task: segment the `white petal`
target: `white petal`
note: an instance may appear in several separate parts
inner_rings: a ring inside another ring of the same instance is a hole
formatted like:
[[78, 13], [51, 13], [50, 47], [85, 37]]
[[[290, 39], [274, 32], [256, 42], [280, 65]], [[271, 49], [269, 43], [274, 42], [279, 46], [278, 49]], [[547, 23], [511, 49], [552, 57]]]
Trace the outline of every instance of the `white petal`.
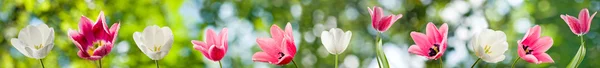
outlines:
[[165, 27], [161, 28], [161, 29], [164, 34], [163, 33], [166, 42], [162, 47], [160, 51], [162, 52], [158, 58], [161, 59], [165, 56], [167, 55], [170, 50], [172, 46], [173, 41], [174, 41], [172, 32], [170, 28], [168, 27]]
[[13, 46], [14, 47], [20, 52], [24, 55], [28, 57], [32, 57], [31, 54], [31, 52], [26, 50], [25, 48], [26, 44], [25, 44], [19, 40], [14, 38], [12, 38], [11, 41], [11, 43]]
[[145, 54], [147, 54], [147, 52], [151, 52], [149, 49], [151, 48], [147, 48], [144, 41], [143, 36], [141, 35], [144, 35], [139, 32], [135, 32], [133, 36], [133, 38], [136, 44], [141, 51]]
[[152, 47], [158, 42], [154, 42], [155, 36], [156, 32], [158, 29], [158, 27], [156, 26], [150, 26], [146, 27], [142, 33], [143, 37], [139, 39], [144, 39], [142, 40], [145, 46], [148, 47]]
[[47, 56], [49, 52], [50, 52], [54, 45], [52, 44], [45, 44], [47, 45], [43, 45], [45, 46], [43, 47], [38, 50], [32, 50], [35, 52], [31, 54], [33, 54], [33, 58], [38, 59], [42, 59]]
[[29, 47], [30, 45], [34, 45], [29, 41], [31, 41], [30, 38], [31, 40], [30, 35], [30, 27], [26, 27], [22, 29], [19, 33], [18, 37], [19, 41], [20, 41], [24, 44], [23, 47]]
[[[31, 25], [28, 25], [30, 26], [26, 26], [30, 29], [29, 31], [30, 35], [29, 33], [29, 39], [31, 44], [35, 46], [36, 45], [42, 45], [43, 41], [47, 40], [42, 36], [43, 34], [42, 35], [41, 30], [36, 27], [35, 27]], [[34, 46], [29, 46], [32, 47]]]
[[484, 59], [483, 60], [488, 63], [496, 63], [504, 60], [505, 59], [505, 55], [501, 55], [499, 56], [491, 57]]
[[341, 40], [341, 43], [338, 43], [342, 46], [338, 47], [337, 47], [339, 51], [337, 52], [340, 52], [336, 54], [339, 54], [345, 51], [345, 48], [346, 50], [348, 46], [352, 36], [352, 32], [351, 31], [347, 31], [347, 33], [346, 31], [343, 37], [344, 38], [339, 40]]
[[[43, 30], [48, 30], [48, 33], [44, 34], [45, 35], [48, 37], [44, 37], [47, 39], [43, 42], [45, 42], [44, 45], [44, 47], [47, 47], [47, 45], [54, 45], [54, 36], [55, 38], [54, 34], [54, 30], [51, 28], [47, 28], [49, 29], [45, 29]], [[50, 49], [52, 49], [51, 47]]]
[[165, 44], [166, 43], [165, 39], [164, 35], [165, 36], [164, 32], [159, 28], [158, 27], [155, 31], [153, 38], [155, 39], [145, 39], [148, 40], [152, 40], [152, 41], [156, 43], [151, 45], [158, 47], [159, 47]]
[[333, 49], [335, 47], [331, 44], [333, 44], [333, 40], [332, 37], [333, 37], [329, 32], [325, 31], [324, 30], [321, 34], [321, 40], [323, 45], [327, 50], [329, 52], [333, 54], [334, 53]]

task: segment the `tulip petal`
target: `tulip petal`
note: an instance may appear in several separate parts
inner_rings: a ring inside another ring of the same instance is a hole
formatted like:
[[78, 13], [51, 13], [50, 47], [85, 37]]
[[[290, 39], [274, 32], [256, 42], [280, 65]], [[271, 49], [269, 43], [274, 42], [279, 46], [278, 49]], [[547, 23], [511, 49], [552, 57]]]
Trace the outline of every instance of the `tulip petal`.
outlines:
[[533, 51], [532, 53], [543, 53], [545, 52], [552, 47], [553, 42], [552, 38], [548, 37], [543, 37], [539, 39], [535, 42], [536, 43], [532, 45], [531, 48]]
[[276, 43], [273, 39], [269, 38], [259, 38], [258, 37], [257, 42], [259, 46], [263, 51], [269, 55], [273, 56], [271, 57], [277, 57], [281, 55], [277, 54], [283, 50], [278, 49], [282, 46], [278, 46], [281, 44], [274, 44]]
[[345, 51], [349, 45], [350, 39], [351, 41], [352, 33], [351, 31], [349, 31], [345, 32], [345, 33], [342, 39], [341, 40], [341, 44], [340, 42], [341, 46], [339, 47], [340, 51], [339, 49], [340, 53], [341, 53]]
[[538, 59], [539, 63], [554, 63], [553, 59], [550, 57], [551, 56], [546, 53], [541, 53], [534, 56]]
[[[429, 49], [432, 45], [428, 39], [428, 38], [429, 37], [424, 34], [416, 32], [411, 32], [411, 36], [417, 46], [420, 46], [418, 47], [422, 49], [420, 50], [428, 50], [428, 47]], [[428, 53], [430, 51], [424, 51], [424, 53]]]
[[430, 43], [430, 44], [434, 44], [435, 43], [441, 42], [442, 38], [437, 28], [433, 23], [429, 22], [427, 25], [426, 32], [427, 37]]
[[219, 36], [218, 39], [219, 37], [218, 43], [221, 44], [216, 46], [220, 46], [224, 47], [225, 52], [227, 52], [228, 46], [228, 36], [227, 38], [228, 34], [228, 29], [227, 28], [223, 28], [220, 32], [218, 36]]
[[334, 49], [336, 47], [332, 44], [335, 42], [333, 42], [334, 40], [332, 34], [328, 33], [330, 32], [324, 31], [323, 31], [320, 36], [321, 36], [321, 42], [328, 52], [332, 53], [336, 53]]
[[574, 17], [567, 15], [561, 15], [561, 17], [568, 25], [573, 33], [578, 35], [581, 34], [580, 28], [581, 28], [579, 21], [579, 20]]
[[73, 43], [77, 46], [79, 50], [84, 50], [88, 48], [89, 47], [88, 43], [89, 45], [88, 41], [85, 41], [88, 39], [84, 39], [86, 38], [74, 30], [69, 30], [69, 34], [68, 34]]
[[296, 47], [294, 41], [289, 39], [288, 38], [290, 37], [286, 36], [283, 38], [288, 40], [283, 40], [282, 46], [280, 50], [287, 54], [291, 55], [292, 57], [295, 56], [296, 51]]
[[201, 51], [204, 56], [209, 59], [212, 59], [212, 57], [210, 57], [210, 55], [208, 51], [210, 46], [208, 45], [204, 42], [199, 41], [195, 40], [193, 40], [191, 41], [194, 46], [193, 46], [195, 50], [197, 50]]
[[539, 64], [538, 60], [535, 56], [531, 55], [524, 55], [526, 56], [522, 56], [521, 58], [526, 61], [532, 63], [534, 63]]
[[109, 38], [113, 39], [111, 41], [111, 42], [114, 41], [116, 41], [116, 39], [118, 32], [120, 28], [120, 24], [118, 23], [114, 23], [110, 28], [109, 32], [108, 30], [109, 34], [108, 32], [109, 36]]
[[26, 41], [29, 41], [29, 44], [32, 44], [28, 47], [31, 47], [31, 45], [40, 45], [45, 44], [42, 42], [47, 40], [45, 39], [39, 39], [41, 38], [45, 38], [41, 35], [44, 35], [40, 32], [43, 30], [41, 30], [36, 27], [30, 25], [26, 27], [29, 29], [29, 37], [30, 39]]
[[12, 38], [11, 40], [11, 44], [14, 45], [12, 46], [16, 48], [14, 49], [16, 49], [21, 53], [27, 57], [32, 57], [32, 52], [29, 51], [25, 49], [26, 44], [19, 40], [15, 38]]
[[205, 40], [206, 42], [209, 46], [218, 45], [217, 41], [218, 41], [216, 37], [217, 37], [217, 36], [213, 29], [207, 29], [205, 37], [206, 37]]
[[278, 62], [278, 59], [274, 57], [271, 56], [265, 52], [257, 52], [253, 55], [252, 60], [254, 61], [263, 62], [267, 62], [272, 64]]
[[161, 53], [161, 56], [164, 57], [170, 50], [172, 46], [174, 40], [172, 32], [170, 28], [168, 27], [164, 27], [160, 29], [162, 30], [164, 37], [163, 35], [165, 43], [165, 45], [164, 43], [162, 47], [161, 45], [161, 50], [159, 50], [165, 53]]
[[31, 44], [33, 43], [29, 41], [33, 41], [29, 39], [31, 39], [30, 36], [31, 32], [30, 34], [30, 28], [28, 27], [26, 27], [20, 30], [18, 36], [18, 40], [23, 43], [22, 47], [28, 47], [32, 45], [33, 45], [35, 44]]
[[225, 53], [225, 49], [224, 51], [223, 47], [221, 47], [211, 46], [208, 51], [210, 52], [207, 52], [211, 55], [209, 56], [213, 58], [209, 60], [218, 61], [220, 60], [224, 57]]
[[277, 42], [282, 42], [278, 39], [282, 39], [284, 37], [284, 33], [286, 33], [282, 30], [281, 30], [279, 26], [275, 25], [273, 25], [272, 27], [271, 25], [270, 31], [272, 38], [273, 39]]
[[421, 49], [419, 45], [411, 45], [408, 50], [410, 53], [416, 54], [422, 56], [428, 56], [427, 51], [423, 51], [422, 48]]
[[294, 36], [293, 38], [293, 32], [292, 27], [290, 23], [287, 23], [285, 29], [285, 34], [288, 35], [289, 39], [291, 39], [293, 41]]
[[100, 46], [96, 49], [94, 50], [93, 55], [94, 56], [105, 56], [109, 54], [112, 49], [113, 45], [112, 43], [105, 43], [104, 45]]
[[541, 32], [541, 27], [539, 25], [535, 25], [535, 26], [529, 29], [526, 34], [523, 38], [521, 42], [522, 44], [526, 45], [530, 45], [535, 43], [535, 41], [537, 41], [540, 36]]

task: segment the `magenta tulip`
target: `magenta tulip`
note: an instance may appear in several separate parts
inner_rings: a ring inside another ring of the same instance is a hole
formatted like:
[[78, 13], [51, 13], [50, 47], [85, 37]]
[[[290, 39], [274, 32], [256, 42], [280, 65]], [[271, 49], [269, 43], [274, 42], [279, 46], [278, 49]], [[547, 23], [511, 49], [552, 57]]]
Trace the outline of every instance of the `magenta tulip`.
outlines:
[[533, 63], [539, 64], [542, 63], [552, 63], [554, 62], [552, 58], [546, 53], [545, 52], [552, 47], [553, 41], [551, 37], [543, 36], [545, 37], [540, 37], [541, 31], [541, 30], [540, 26], [536, 25], [527, 32], [523, 39], [519, 40], [518, 43], [518, 53], [521, 58], [528, 62]]
[[227, 28], [223, 28], [218, 36], [212, 29], [209, 29], [206, 31], [205, 42], [194, 40], [191, 41], [195, 50], [197, 50], [201, 51], [204, 56], [210, 60], [215, 61], [219, 61], [224, 57], [226, 53], [228, 48], [227, 35]]
[[292, 28], [289, 22], [285, 27], [285, 31], [281, 30], [279, 26], [275, 25], [272, 26], [270, 30], [271, 32], [272, 38], [259, 38], [258, 37], [257, 42], [259, 46], [263, 51], [261, 52], [257, 52], [253, 55], [252, 60], [254, 61], [263, 62], [267, 62], [271, 64], [279, 65], [283, 65], [287, 64], [291, 61], [292, 61], [295, 55], [296, 51], [296, 49], [292, 32]]
[[81, 16], [79, 23], [79, 31], [73, 30], [69, 30], [69, 37], [78, 48], [79, 49], [78, 54], [79, 57], [90, 60], [97, 60], [102, 58], [111, 52], [114, 42], [116, 39], [119, 28], [119, 23], [114, 23], [109, 29], [107, 26], [106, 21], [104, 17], [104, 13], [102, 12], [101, 11], [96, 22], [94, 23], [88, 18], [84, 16]]
[[427, 57], [429, 59], [434, 59], [436, 60], [442, 56], [446, 49], [447, 45], [447, 37], [448, 25], [444, 23], [439, 29], [432, 23], [431, 22], [427, 24], [426, 32], [428, 32], [425, 34], [417, 32], [411, 32], [411, 36], [414, 41], [416, 45], [411, 45], [409, 48], [409, 52], [413, 54], [417, 54], [418, 55]]
[[374, 9], [369, 8], [368, 7], [369, 11], [371, 17], [372, 23], [373, 28], [380, 32], [384, 32], [390, 28], [395, 21], [402, 17], [402, 14], [394, 15], [385, 16], [384, 18], [383, 13], [383, 12], [382, 8], [376, 6], [374, 7], [372, 8]]
[[561, 17], [568, 25], [573, 33], [579, 36], [583, 35], [589, 32], [590, 27], [592, 20], [594, 17], [596, 13], [596, 12], [590, 16], [589, 17], [589, 13], [588, 9], [582, 9], [579, 14], [579, 19], [576, 18], [572, 16], [568, 15], [561, 15]]

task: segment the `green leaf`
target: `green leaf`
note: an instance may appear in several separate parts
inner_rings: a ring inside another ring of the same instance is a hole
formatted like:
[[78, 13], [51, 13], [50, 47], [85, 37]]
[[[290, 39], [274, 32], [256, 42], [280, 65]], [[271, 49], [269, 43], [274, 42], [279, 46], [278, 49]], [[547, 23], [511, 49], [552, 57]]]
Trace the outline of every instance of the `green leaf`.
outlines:
[[585, 56], [586, 52], [585, 46], [582, 44], [576, 54], [568, 65], [567, 68], [577, 68], [583, 60]]
[[382, 39], [380, 38], [378, 38], [377, 45], [376, 44], [377, 51], [376, 49], [377, 53], [377, 56], [380, 61], [379, 62], [382, 66], [382, 68], [389, 68], [389, 66], [388, 61], [384, 52], [382, 48]]

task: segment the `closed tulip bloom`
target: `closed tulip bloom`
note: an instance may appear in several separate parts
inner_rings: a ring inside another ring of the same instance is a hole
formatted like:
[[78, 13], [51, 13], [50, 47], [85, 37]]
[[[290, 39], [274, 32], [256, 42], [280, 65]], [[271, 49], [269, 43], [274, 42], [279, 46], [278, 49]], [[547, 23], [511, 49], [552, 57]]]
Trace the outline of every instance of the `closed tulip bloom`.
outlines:
[[573, 33], [579, 36], [583, 35], [589, 32], [590, 27], [592, 20], [594, 17], [596, 13], [596, 12], [590, 16], [589, 17], [589, 13], [588, 9], [582, 9], [579, 14], [579, 17], [577, 18], [574, 17], [569, 15], [561, 15], [561, 17], [567, 24], [570, 28]]
[[24, 55], [28, 57], [38, 59], [44, 59], [53, 47], [54, 45], [53, 40], [54, 42], [54, 32], [53, 28], [48, 27], [46, 24], [35, 25], [30, 25], [24, 28], [19, 32], [18, 37], [19, 38], [12, 38], [11, 40], [11, 44], [20, 52]]
[[543, 36], [545, 37], [540, 37], [541, 31], [541, 30], [540, 26], [536, 25], [527, 32], [523, 39], [519, 40], [518, 41], [518, 53], [520, 57], [524, 60], [528, 62], [537, 64], [544, 63], [552, 63], [554, 62], [552, 58], [546, 53], [545, 52], [552, 47], [553, 41], [551, 37]]
[[347, 48], [350, 41], [352, 35], [351, 31], [349, 31], [343, 32], [341, 29], [337, 28], [332, 28], [328, 31], [323, 31], [321, 35], [321, 39], [322, 43], [329, 53], [330, 52], [332, 54], [337, 54], [335, 55], [342, 53]]
[[173, 41], [173, 35], [171, 29], [168, 27], [163, 27], [161, 28], [155, 25], [153, 26], [149, 26], [145, 28], [143, 32], [136, 32], [133, 34], [133, 38], [139, 49], [150, 58], [153, 60], [159, 60], [165, 57], [168, 53], [172, 46]]
[[280, 29], [280, 27], [276, 25], [271, 26], [270, 30], [271, 38], [259, 38], [256, 40], [259, 46], [262, 50], [262, 52], [257, 52], [253, 55], [252, 59], [253, 61], [262, 62], [266, 62], [272, 64], [279, 65], [283, 65], [287, 64], [292, 61], [295, 55], [296, 51], [293, 34], [292, 32], [292, 28], [290, 23], [288, 23], [285, 28], [285, 31]]
[[85, 16], [81, 16], [79, 23], [79, 29], [78, 31], [69, 29], [69, 34], [68, 34], [70, 38], [77, 47], [79, 49], [78, 53], [77, 53], [79, 57], [90, 60], [97, 60], [102, 58], [110, 53], [112, 49], [118, 33], [119, 27], [119, 23], [114, 23], [111, 27], [107, 27], [106, 21], [104, 17], [104, 13], [102, 12], [101, 11], [96, 22], [95, 23], [91, 20]]
[[486, 29], [476, 36], [475, 36], [471, 42], [476, 56], [485, 61], [489, 63], [496, 63], [504, 60], [505, 59], [505, 55], [504, 54], [508, 49], [508, 44], [506, 41], [506, 36], [504, 32], [500, 31], [495, 31], [490, 29]]
[[191, 41], [195, 50], [197, 50], [201, 51], [203, 55], [207, 58], [212, 61], [220, 61], [225, 55], [228, 49], [227, 34], [227, 28], [223, 28], [219, 34], [218, 35], [211, 29], [207, 29], [205, 37], [206, 37], [204, 43], [203, 41], [193, 40]]
[[427, 26], [426, 30], [427, 34], [425, 34], [417, 32], [411, 32], [411, 34], [410, 34], [415, 43], [415, 45], [411, 45], [409, 48], [409, 52], [413, 54], [418, 54], [416, 55], [424, 56], [429, 59], [433, 59], [436, 60], [441, 57], [444, 53], [446, 49], [447, 45], [447, 34], [448, 28], [447, 24], [444, 23], [439, 29], [432, 23], [431, 22], [427, 24]]
[[383, 11], [381, 7], [378, 7], [376, 6], [372, 8], [367, 8], [369, 9], [370, 17], [371, 15], [372, 24], [373, 28], [380, 32], [384, 32], [388, 30], [394, 23], [397, 20], [401, 18], [402, 18], [402, 14], [394, 15], [383, 16]]

